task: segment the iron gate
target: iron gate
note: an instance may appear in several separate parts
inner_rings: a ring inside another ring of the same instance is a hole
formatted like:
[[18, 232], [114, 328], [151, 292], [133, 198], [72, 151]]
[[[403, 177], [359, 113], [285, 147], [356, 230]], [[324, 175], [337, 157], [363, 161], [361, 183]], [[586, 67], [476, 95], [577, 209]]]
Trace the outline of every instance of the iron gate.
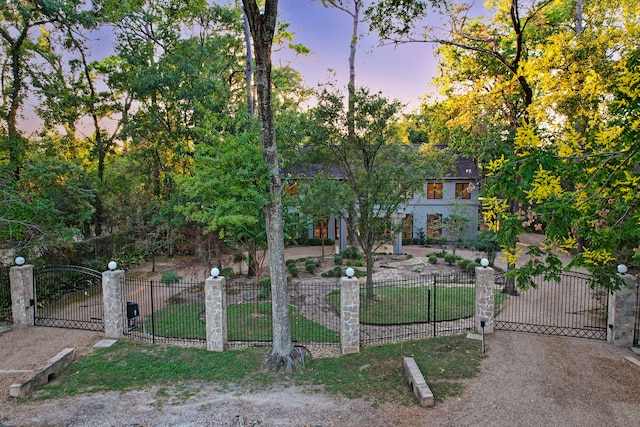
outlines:
[[0, 267], [0, 324], [7, 323], [12, 323], [12, 305], [10, 285], [10, 280], [9, 275], [10, 267]]
[[104, 330], [104, 324], [103, 313], [104, 309], [102, 287], [102, 273], [85, 267], [65, 265], [66, 266], [52, 266], [34, 270], [34, 324], [38, 326], [45, 326], [99, 331]]
[[[541, 276], [533, 278], [538, 287], [523, 291], [517, 296], [508, 296], [495, 306], [495, 330], [502, 330], [528, 332], [542, 334], [577, 337], [606, 340], [607, 334], [607, 320], [609, 291], [603, 287], [591, 287], [589, 283], [589, 275], [577, 272], [563, 272], [560, 281], [546, 280]], [[496, 286], [501, 288], [504, 281], [504, 274], [496, 274]]]

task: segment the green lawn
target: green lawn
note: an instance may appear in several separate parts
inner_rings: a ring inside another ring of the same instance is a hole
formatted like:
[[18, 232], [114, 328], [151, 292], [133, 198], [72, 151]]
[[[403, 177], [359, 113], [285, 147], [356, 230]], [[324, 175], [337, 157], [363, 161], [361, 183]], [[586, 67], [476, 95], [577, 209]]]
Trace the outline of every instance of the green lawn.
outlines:
[[[446, 321], [469, 317], [475, 314], [475, 288], [466, 286], [446, 288], [439, 287], [434, 291], [433, 287], [422, 286], [420, 287], [380, 287], [375, 289], [375, 298], [371, 300], [367, 299], [365, 293], [361, 293], [360, 322], [370, 324], [392, 324], [415, 323], [431, 321]], [[329, 295], [329, 301], [335, 308], [339, 310], [340, 300], [339, 292], [334, 292]], [[498, 304], [506, 297], [500, 291], [496, 291], [495, 297]]]
[[[228, 340], [233, 341], [272, 341], [272, 326], [271, 303], [263, 302], [258, 304], [258, 312], [254, 314], [254, 304], [252, 303], [230, 305], [227, 309], [227, 318]], [[189, 304], [174, 304], [158, 310], [154, 313], [155, 329], [155, 335], [165, 337], [187, 339], [206, 339], [205, 325], [201, 319], [201, 314], [205, 309], [204, 303], [193, 303]], [[289, 316], [292, 336], [293, 340], [301, 343], [318, 342], [340, 342], [339, 334], [301, 315], [295, 307], [289, 305]], [[152, 327], [148, 324], [140, 327], [146, 327], [146, 332], [150, 333]]]
[[364, 348], [360, 353], [325, 359], [305, 359], [305, 369], [296, 369], [290, 374], [282, 372], [276, 375], [265, 371], [266, 348], [254, 348], [217, 353], [199, 349], [146, 344], [132, 340], [121, 340], [110, 348], [96, 349], [90, 354], [80, 356], [65, 374], [50, 383], [27, 399], [59, 398], [84, 393], [141, 389], [155, 384], [160, 389], [181, 385], [188, 381], [216, 383], [221, 389], [233, 387], [237, 391], [267, 389], [275, 385], [322, 385], [324, 391], [350, 398], [362, 398], [377, 402], [395, 402], [407, 405], [415, 405], [415, 398], [407, 384], [402, 365], [402, 356], [413, 356], [438, 401], [461, 394], [465, 379], [476, 376], [482, 357], [480, 341], [466, 339], [464, 335], [460, 335]]

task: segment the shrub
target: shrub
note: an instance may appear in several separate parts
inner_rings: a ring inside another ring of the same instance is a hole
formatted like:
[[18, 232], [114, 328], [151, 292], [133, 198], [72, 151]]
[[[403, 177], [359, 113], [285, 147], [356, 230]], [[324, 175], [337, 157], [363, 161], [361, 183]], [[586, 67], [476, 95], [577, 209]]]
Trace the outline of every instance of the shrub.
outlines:
[[169, 285], [174, 284], [178, 282], [183, 278], [174, 271], [173, 270], [169, 270], [164, 272], [163, 273], [161, 277], [160, 282], [166, 285]]
[[467, 259], [460, 259], [458, 260], [458, 264], [462, 269], [466, 269], [466, 267], [471, 261]]
[[481, 266], [480, 264], [472, 261], [473, 262], [469, 262], [466, 266], [466, 271], [469, 273], [475, 273], [475, 268]]
[[456, 255], [447, 253], [444, 257], [444, 261], [449, 265], [452, 266], [456, 261], [458, 257]]
[[342, 277], [343, 275], [343, 270], [341, 266], [337, 265], [330, 270], [323, 273], [322, 274], [323, 277]]
[[232, 279], [235, 277], [235, 273], [232, 267], [226, 267], [221, 270], [220, 275], [226, 278]]
[[430, 255], [428, 259], [428, 261], [432, 264], [437, 264], [438, 260], [438, 257], [434, 255]]
[[307, 272], [311, 274], [315, 274], [317, 267], [315, 263], [311, 262], [309, 263], [307, 263], [305, 267]]
[[334, 260], [334, 264], [338, 266], [342, 265], [343, 261], [343, 257], [340, 255], [335, 255]]
[[290, 268], [289, 269], [290, 275], [294, 277], [298, 277], [299, 275], [299, 269], [295, 265]]
[[324, 245], [327, 246], [334, 245], [335, 243], [332, 239], [324, 238], [325, 239], [315, 238], [309, 238], [307, 244], [310, 246], [322, 246], [322, 240], [324, 240]]
[[287, 266], [288, 269], [291, 265], [296, 265], [296, 260], [292, 259], [289, 259], [285, 261], [285, 265]]
[[359, 260], [363, 258], [363, 255], [357, 247], [353, 246], [347, 246], [341, 253], [342, 257], [346, 259]]

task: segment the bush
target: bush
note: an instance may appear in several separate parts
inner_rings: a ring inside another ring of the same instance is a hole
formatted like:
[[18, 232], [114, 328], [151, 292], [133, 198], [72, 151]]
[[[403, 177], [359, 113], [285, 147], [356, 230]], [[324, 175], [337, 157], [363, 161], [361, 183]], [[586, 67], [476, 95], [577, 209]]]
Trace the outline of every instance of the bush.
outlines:
[[232, 279], [235, 277], [235, 273], [233, 269], [234, 268], [226, 267], [221, 270], [220, 275], [226, 278]]
[[343, 275], [343, 270], [341, 266], [337, 265], [330, 270], [323, 273], [322, 274], [323, 277], [342, 277]]
[[317, 267], [315, 263], [311, 262], [312, 263], [307, 263], [305, 267], [306, 271], [311, 274], [315, 274]]
[[324, 239], [324, 245], [327, 246], [334, 245], [335, 243], [332, 239], [324, 238], [325, 239], [315, 238], [309, 238], [307, 244], [310, 246], [322, 246], [322, 242]]
[[466, 269], [467, 266], [471, 261], [467, 259], [460, 259], [458, 260], [458, 264], [462, 269]]
[[432, 264], [437, 264], [438, 260], [437, 256], [433, 255], [430, 255], [428, 259], [428, 261]]
[[296, 260], [292, 259], [289, 259], [285, 261], [285, 264], [287, 268], [290, 268], [291, 265], [296, 265]]
[[357, 247], [353, 246], [348, 246], [348, 247], [344, 249], [341, 253], [342, 257], [346, 259], [359, 260], [363, 258], [363, 255]]
[[160, 282], [166, 285], [169, 285], [174, 284], [178, 282], [183, 278], [174, 271], [173, 270], [169, 270], [164, 272], [163, 273], [161, 277]]
[[444, 261], [449, 265], [452, 266], [456, 262], [458, 257], [456, 255], [447, 253], [444, 257]]
[[289, 269], [290, 274], [294, 277], [298, 277], [299, 275], [299, 270], [296, 265], [292, 265]]
[[467, 264], [465, 269], [466, 269], [467, 272], [470, 273], [474, 274], [475, 272], [476, 267], [480, 267], [482, 266], [478, 263], [472, 261]]
[[335, 255], [334, 260], [334, 264], [338, 266], [342, 265], [343, 261], [343, 257], [339, 255]]

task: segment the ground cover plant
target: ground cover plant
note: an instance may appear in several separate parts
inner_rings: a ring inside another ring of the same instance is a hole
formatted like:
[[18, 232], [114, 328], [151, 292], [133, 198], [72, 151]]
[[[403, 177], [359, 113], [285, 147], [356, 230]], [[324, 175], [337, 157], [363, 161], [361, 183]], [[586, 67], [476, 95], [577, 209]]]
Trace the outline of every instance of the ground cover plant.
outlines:
[[54, 398], [101, 391], [124, 391], [154, 386], [165, 387], [190, 381], [215, 383], [223, 390], [233, 387], [237, 389], [243, 387], [253, 390], [280, 385], [321, 385], [325, 392], [342, 395], [348, 398], [362, 398], [378, 402], [394, 402], [408, 405], [415, 404], [415, 399], [405, 380], [402, 364], [402, 356], [413, 356], [438, 401], [461, 394], [465, 380], [476, 375], [483, 355], [479, 341], [466, 339], [464, 334], [389, 345], [366, 347], [360, 353], [325, 359], [306, 359], [304, 368], [288, 373], [272, 374], [263, 369], [267, 348], [253, 348], [215, 353], [199, 349], [171, 347], [154, 344], [146, 344], [131, 340], [121, 340], [110, 348], [96, 349], [90, 354], [82, 356], [69, 368], [69, 373], [52, 382], [33, 395], [30, 399]]

